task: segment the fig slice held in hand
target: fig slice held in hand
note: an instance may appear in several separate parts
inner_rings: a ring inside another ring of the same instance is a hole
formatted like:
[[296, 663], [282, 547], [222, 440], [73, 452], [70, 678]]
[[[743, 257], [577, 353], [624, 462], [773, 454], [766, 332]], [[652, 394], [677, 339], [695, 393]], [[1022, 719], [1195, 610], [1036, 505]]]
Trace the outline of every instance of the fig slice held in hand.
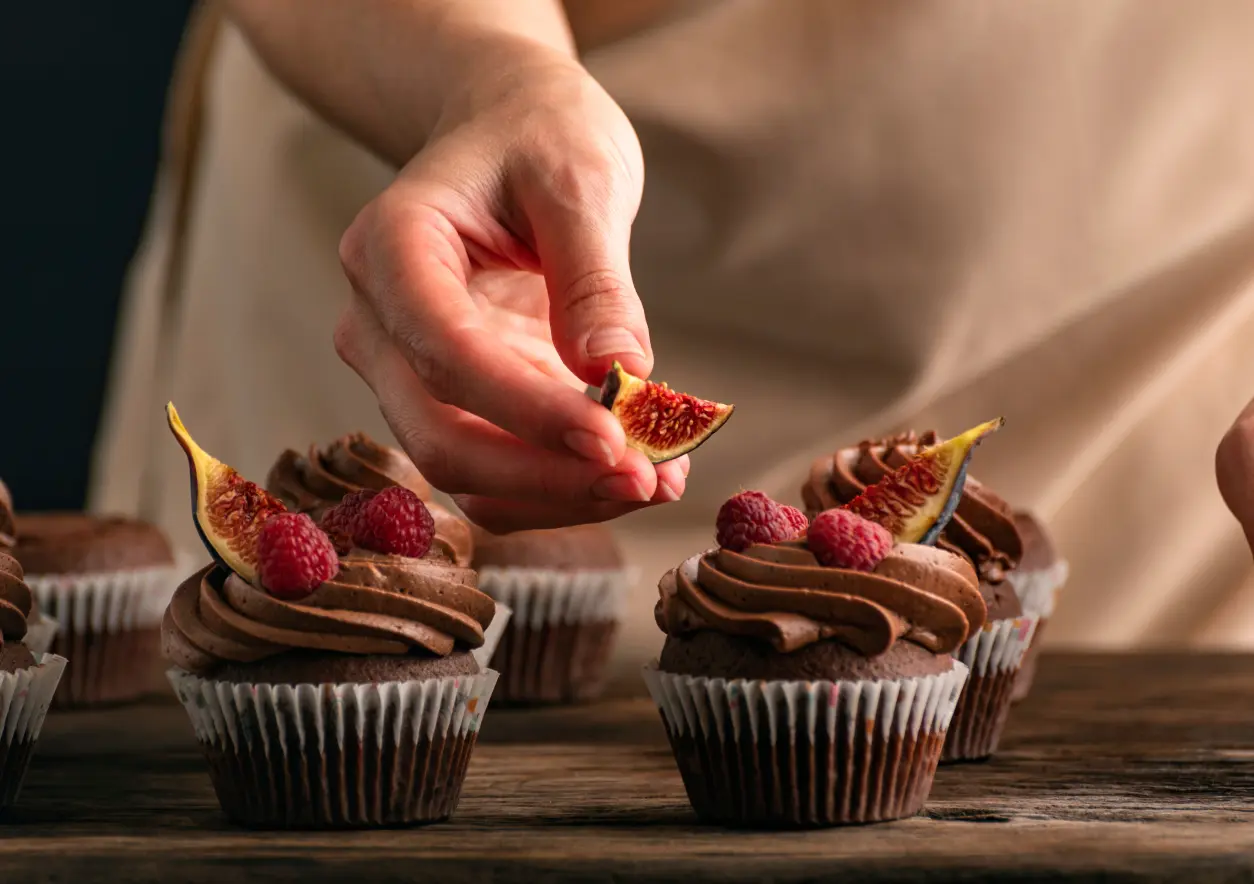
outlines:
[[260, 486], [243, 478], [236, 470], [204, 451], [193, 439], [183, 424], [173, 404], [168, 402], [166, 409], [170, 429], [187, 454], [190, 470], [191, 491], [194, 522], [203, 542], [214, 559], [253, 585], [258, 585], [257, 565], [258, 560], [257, 539], [263, 523], [271, 516], [288, 511], [284, 505]]
[[628, 446], [641, 452], [653, 463], [661, 463], [678, 457], [695, 449], [722, 427], [734, 411], [734, 406], [700, 399], [671, 389], [664, 383], [655, 383], [638, 378], [626, 372], [619, 363], [615, 361], [601, 388], [600, 401], [619, 421], [625, 432]]
[[962, 493], [969, 461], [975, 448], [984, 437], [1000, 428], [1005, 420], [997, 418], [919, 452], [906, 463], [867, 489], [843, 507], [888, 529], [898, 543], [934, 544], [956, 509]]

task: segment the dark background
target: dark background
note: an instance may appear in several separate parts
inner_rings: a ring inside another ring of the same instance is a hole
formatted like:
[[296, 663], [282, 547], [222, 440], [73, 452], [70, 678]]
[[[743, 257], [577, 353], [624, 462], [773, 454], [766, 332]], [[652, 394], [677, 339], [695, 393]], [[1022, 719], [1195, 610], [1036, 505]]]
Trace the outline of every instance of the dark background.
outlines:
[[0, 92], [3, 96], [0, 153], [4, 195], [0, 217], [0, 299], [2, 303], [0, 471], [21, 509], [76, 508], [83, 506], [92, 446], [99, 419], [123, 278], [141, 233], [160, 149], [161, 118], [172, 66], [192, 0], [40, 0], [34, 3], [10, 3], [0, 15]]

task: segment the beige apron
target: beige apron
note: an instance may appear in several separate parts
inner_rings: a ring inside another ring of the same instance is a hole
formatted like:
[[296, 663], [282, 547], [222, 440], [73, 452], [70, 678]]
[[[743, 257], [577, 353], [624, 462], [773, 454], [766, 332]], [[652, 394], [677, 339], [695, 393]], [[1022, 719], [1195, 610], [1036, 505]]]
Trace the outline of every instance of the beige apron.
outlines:
[[[637, 124], [647, 160], [646, 194], [633, 239], [633, 267], [653, 330], [659, 379], [740, 406], [731, 424], [696, 455], [685, 501], [619, 521], [620, 536], [642, 573], [617, 658], [626, 680], [661, 643], [650, 616], [659, 573], [710, 542], [715, 507], [739, 487], [759, 487], [794, 501], [811, 457], [866, 435], [906, 426], [954, 431], [1000, 413], [1008, 426], [979, 450], [976, 474], [1016, 503], [1036, 508], [1053, 529], [1074, 573], [1048, 635], [1052, 643], [1115, 647], [1143, 644], [1254, 645], [1254, 597], [1248, 552], [1213, 485], [1213, 446], [1254, 389], [1254, 159], [1254, 3], [1058, 0], [912, 3], [742, 0], [675, 5], [659, 24], [586, 53], [587, 64]], [[143, 512], [192, 547], [183, 456], [163, 429], [160, 405], [172, 396], [205, 447], [258, 478], [280, 450], [359, 428], [386, 435], [369, 390], [335, 358], [329, 339], [347, 287], [338, 267], [336, 241], [359, 207], [388, 183], [390, 171], [315, 118], [267, 77], [239, 35], [227, 27], [210, 46], [193, 39], [187, 57], [205, 56], [203, 89], [190, 176], [169, 163], [134, 277], [96, 472], [94, 507]]]

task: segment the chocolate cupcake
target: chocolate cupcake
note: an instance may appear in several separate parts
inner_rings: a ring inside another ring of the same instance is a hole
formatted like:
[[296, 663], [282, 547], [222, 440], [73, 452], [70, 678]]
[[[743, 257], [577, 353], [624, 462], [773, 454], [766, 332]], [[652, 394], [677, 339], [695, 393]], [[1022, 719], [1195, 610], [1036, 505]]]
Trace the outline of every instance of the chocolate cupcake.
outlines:
[[500, 536], [475, 531], [475, 566], [480, 572], [480, 588], [513, 611], [491, 665], [502, 673], [497, 697], [507, 703], [562, 703], [593, 699], [602, 692], [630, 578], [611, 530], [598, 524], [566, 528], [525, 531]]
[[[953, 516], [945, 525], [936, 547], [966, 558], [975, 567], [987, 612], [987, 621], [955, 653], [972, 671], [950, 725], [943, 761], [973, 760], [989, 757], [995, 751], [1010, 708], [1012, 692], [1036, 628], [1037, 616], [1026, 614], [1011, 578], [1023, 558], [1024, 544], [1009, 504], [969, 475]], [[808, 514], [845, 505], [922, 450], [938, 443], [935, 432], [918, 435], [911, 433], [876, 441], [867, 441], [815, 461], [802, 494]]]
[[54, 699], [56, 707], [77, 707], [133, 701], [148, 693], [152, 665], [159, 657], [159, 620], [175, 584], [174, 558], [169, 543], [156, 527], [130, 518], [63, 512], [59, 513], [19, 513], [16, 519], [17, 541], [12, 553], [21, 563], [39, 608], [59, 624], [52, 650], [72, 661]]
[[196, 573], [178, 588], [162, 620], [162, 648], [173, 665], [169, 678], [192, 721], [224, 813], [242, 825], [273, 828], [338, 828], [390, 826], [440, 821], [453, 813], [497, 674], [482, 665], [489, 653], [487, 626], [499, 618], [494, 601], [477, 588], [477, 573], [456, 559], [456, 550], [436, 542], [436, 522], [427, 506], [412, 490], [398, 484], [349, 494], [331, 507], [305, 498], [301, 504], [318, 509], [335, 540], [306, 513], [289, 513], [280, 501], [198, 447], [171, 406], [166, 407], [171, 428], [189, 456], [196, 527], [217, 563]]
[[1054, 610], [1058, 591], [1065, 585], [1069, 571], [1068, 563], [1060, 557], [1045, 527], [1032, 513], [1016, 512], [1013, 518], [1023, 540], [1024, 551], [1018, 567], [1007, 576], [1014, 588], [1026, 615], [1037, 617], [1036, 629], [1012, 691], [1012, 702], [1019, 702], [1027, 696], [1034, 680], [1045, 627]]
[[[23, 642], [33, 654], [49, 653], [60, 625], [41, 611], [38, 603], [32, 596], [28, 618], [27, 629]], [[16, 540], [16, 523], [11, 494], [4, 482], [0, 479], [0, 554], [5, 554], [11, 557]]]
[[[690, 801], [701, 819], [727, 825], [808, 827], [885, 821], [917, 814], [928, 794], [968, 668], [951, 654], [982, 627], [986, 612], [974, 569], [965, 557], [931, 547], [893, 543], [889, 532], [847, 511], [826, 514], [810, 528], [774, 519], [780, 505], [764, 502], [753, 512], [737, 502], [758, 492], [744, 492], [725, 505], [719, 524], [776, 522], [772, 528], [742, 532], [720, 530], [720, 547], [686, 561], [661, 579], [655, 618], [667, 637], [658, 663], [645, 669], [646, 682], [659, 706]], [[728, 507], [741, 512], [726, 520]]]
[[[24, 641], [32, 615], [34, 598], [19, 561], [0, 550], [0, 814], [15, 803], [44, 721], [66, 663], [63, 657], [32, 650]], [[11, 518], [6, 526], [12, 528]]]
[[341, 437], [322, 449], [312, 445], [305, 455], [290, 449], [282, 453], [269, 472], [266, 489], [281, 501], [290, 511], [307, 513], [318, 523], [329, 508], [354, 492], [377, 491], [396, 486], [408, 489], [425, 502], [435, 521], [437, 550], [459, 565], [469, 566], [472, 560], [473, 546], [471, 527], [468, 522], [432, 500], [432, 489], [406, 455], [400, 449], [378, 443], [364, 433], [358, 432]]

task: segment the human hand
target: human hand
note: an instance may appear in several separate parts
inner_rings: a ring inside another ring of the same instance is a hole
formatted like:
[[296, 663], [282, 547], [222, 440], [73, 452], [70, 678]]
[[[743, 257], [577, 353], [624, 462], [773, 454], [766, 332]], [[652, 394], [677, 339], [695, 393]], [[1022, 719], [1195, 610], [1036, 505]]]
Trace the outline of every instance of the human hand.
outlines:
[[640, 200], [644, 165], [637, 139], [625, 115], [575, 60], [538, 45], [525, 45], [476, 71], [446, 102], [431, 139], [385, 191], [362, 211], [341, 240], [341, 260], [355, 293], [334, 334], [338, 353], [371, 387], [396, 438], [432, 484], [453, 496], [471, 519], [492, 531], [606, 520], [648, 504], [677, 500], [684, 492], [688, 458], [653, 467], [642, 454], [627, 448], [621, 427], [608, 411], [582, 393], [585, 384], [599, 384], [615, 358], [631, 373], [646, 377], [653, 365], [648, 329], [628, 268], [629, 234]]

